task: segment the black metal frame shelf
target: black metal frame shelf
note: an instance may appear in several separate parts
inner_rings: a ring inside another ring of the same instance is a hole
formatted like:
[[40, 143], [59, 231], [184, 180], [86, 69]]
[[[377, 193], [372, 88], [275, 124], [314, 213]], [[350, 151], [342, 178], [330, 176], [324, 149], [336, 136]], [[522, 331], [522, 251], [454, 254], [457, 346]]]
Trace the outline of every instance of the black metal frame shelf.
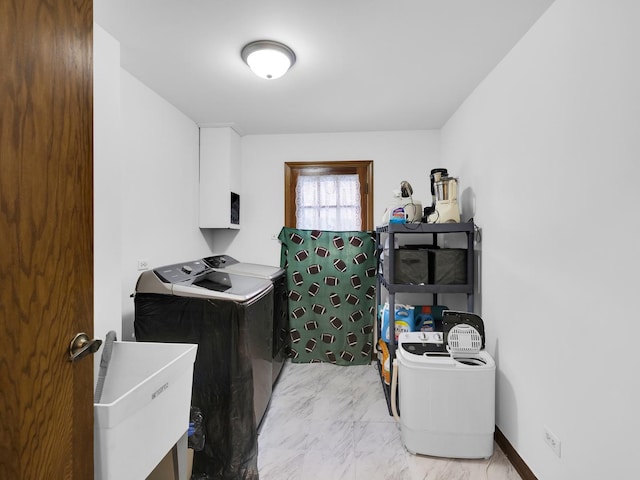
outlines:
[[409, 293], [429, 293], [433, 294], [444, 293], [473, 293], [474, 287], [473, 283], [461, 284], [449, 284], [445, 285], [433, 284], [394, 284], [390, 283], [384, 278], [382, 274], [378, 274], [380, 283], [390, 292], [396, 293], [400, 292]]
[[473, 233], [475, 230], [475, 226], [472, 220], [468, 222], [460, 223], [445, 223], [441, 224], [431, 223], [393, 223], [377, 227], [376, 230], [377, 233], [405, 233], [409, 234], [414, 233], [457, 233], [466, 232]]
[[[383, 259], [384, 244], [381, 236], [387, 234], [389, 243], [388, 266], [388, 279], [382, 272], [378, 272], [377, 277], [376, 301], [377, 305], [381, 305], [381, 286], [387, 290], [389, 298], [389, 329], [390, 335], [394, 335], [395, 329], [395, 293], [427, 293], [433, 295], [433, 304], [437, 304], [437, 295], [442, 293], [467, 294], [467, 310], [473, 313], [475, 288], [474, 277], [474, 241], [475, 225], [472, 220], [462, 223], [429, 224], [425, 223], [409, 224], [393, 223], [376, 228], [376, 245], [379, 258]], [[438, 246], [438, 234], [453, 234], [455, 233], [465, 233], [467, 238], [466, 272], [467, 284], [394, 284], [394, 274], [395, 270], [394, 259], [395, 234], [432, 234], [432, 245]], [[395, 359], [396, 341], [387, 342], [389, 353], [390, 380], [393, 380], [393, 360]], [[382, 374], [383, 365], [378, 361], [381, 376], [381, 380], [390, 413], [391, 415], [390, 386], [385, 383]], [[382, 339], [380, 321], [377, 329], [378, 335]]]

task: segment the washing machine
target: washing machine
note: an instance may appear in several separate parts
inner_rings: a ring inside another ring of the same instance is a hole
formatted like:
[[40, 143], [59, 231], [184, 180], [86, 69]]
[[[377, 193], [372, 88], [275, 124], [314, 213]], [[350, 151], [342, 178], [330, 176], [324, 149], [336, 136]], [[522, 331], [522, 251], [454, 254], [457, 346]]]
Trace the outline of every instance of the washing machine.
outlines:
[[397, 348], [399, 408], [402, 440], [407, 450], [412, 453], [440, 457], [468, 459], [475, 458], [489, 458], [493, 454], [495, 419], [495, 361], [484, 349], [484, 327], [481, 318], [471, 313], [446, 311], [443, 315], [443, 332], [407, 332], [400, 334]]
[[236, 275], [241, 275], [265, 279], [270, 281], [274, 287], [274, 302], [272, 366], [272, 384], [276, 382], [284, 364], [286, 357], [285, 349], [289, 326], [288, 317], [288, 300], [285, 270], [279, 267], [253, 263], [241, 262], [228, 255], [212, 255], [201, 260], [215, 271], [225, 272]]
[[[219, 349], [215, 318], [228, 312], [239, 312], [239, 337], [226, 339], [235, 349], [239, 342], [246, 342], [249, 348], [253, 381], [253, 399], [256, 424], [260, 424], [269, 402], [272, 391], [272, 354], [273, 286], [271, 281], [261, 278], [216, 271], [200, 259], [161, 267], [143, 272], [137, 282], [135, 300], [136, 308], [134, 326], [137, 340], [154, 340], [153, 336], [161, 329], [166, 329], [176, 336], [192, 336], [194, 328], [203, 330], [196, 334], [199, 350]], [[194, 325], [188, 324], [185, 319], [187, 315], [196, 321]], [[203, 322], [198, 324], [198, 315]], [[202, 341], [211, 344], [201, 345]]]
[[272, 388], [272, 360], [273, 284], [267, 279], [216, 271], [201, 260], [197, 260], [157, 268], [141, 273], [136, 286], [134, 328], [137, 341], [196, 343], [198, 347], [194, 368], [192, 395], [192, 406], [202, 411], [206, 441], [203, 450], [194, 452], [193, 474], [199, 478], [217, 478], [223, 471], [226, 478], [241, 478], [248, 470], [257, 469], [257, 436], [270, 399]]

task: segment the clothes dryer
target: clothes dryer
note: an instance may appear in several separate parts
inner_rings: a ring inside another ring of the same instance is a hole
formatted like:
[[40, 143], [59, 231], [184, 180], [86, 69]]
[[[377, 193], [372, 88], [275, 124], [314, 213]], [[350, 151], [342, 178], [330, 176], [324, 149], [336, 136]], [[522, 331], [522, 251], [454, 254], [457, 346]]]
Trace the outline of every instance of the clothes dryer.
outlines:
[[286, 356], [285, 347], [289, 329], [287, 285], [286, 281], [285, 270], [279, 267], [260, 264], [241, 262], [228, 255], [214, 255], [201, 259], [205, 264], [216, 271], [259, 278], [268, 280], [274, 285], [274, 291], [272, 355], [272, 383], [275, 384], [284, 364]]

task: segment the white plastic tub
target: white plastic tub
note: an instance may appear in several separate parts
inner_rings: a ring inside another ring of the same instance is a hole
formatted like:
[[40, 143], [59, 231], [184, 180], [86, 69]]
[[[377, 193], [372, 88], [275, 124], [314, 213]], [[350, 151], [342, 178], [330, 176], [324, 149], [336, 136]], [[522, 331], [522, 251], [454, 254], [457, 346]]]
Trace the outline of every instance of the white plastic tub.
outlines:
[[186, 459], [186, 434], [189, 422], [193, 369], [198, 345], [169, 343], [135, 342], [114, 342], [111, 360], [106, 377], [100, 404], [94, 404], [94, 462], [95, 480], [138, 480], [146, 478], [171, 448], [178, 443], [181, 450], [178, 454]]

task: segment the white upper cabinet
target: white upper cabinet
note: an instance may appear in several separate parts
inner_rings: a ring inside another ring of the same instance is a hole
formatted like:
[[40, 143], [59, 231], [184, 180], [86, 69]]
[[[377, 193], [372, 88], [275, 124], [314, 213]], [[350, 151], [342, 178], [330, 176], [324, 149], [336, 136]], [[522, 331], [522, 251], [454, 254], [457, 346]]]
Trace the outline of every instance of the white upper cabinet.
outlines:
[[241, 168], [240, 161], [240, 137], [237, 132], [230, 127], [205, 127], [200, 129], [200, 156], [199, 201], [200, 205], [199, 222], [199, 228], [214, 228], [239, 229], [241, 220], [240, 213]]

